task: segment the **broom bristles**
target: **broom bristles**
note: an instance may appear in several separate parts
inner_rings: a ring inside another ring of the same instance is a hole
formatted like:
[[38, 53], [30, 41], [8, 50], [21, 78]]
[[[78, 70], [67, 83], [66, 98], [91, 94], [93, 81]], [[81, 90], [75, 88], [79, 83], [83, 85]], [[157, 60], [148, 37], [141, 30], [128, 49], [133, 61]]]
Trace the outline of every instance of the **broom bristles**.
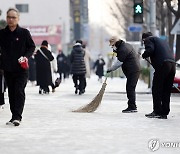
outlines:
[[105, 91], [106, 85], [107, 85], [106, 82], [107, 78], [106, 78], [104, 83], [103, 84], [101, 89], [94, 99], [88, 104], [85, 106], [79, 108], [79, 109], [71, 111], [74, 112], [89, 112], [87, 113], [93, 112], [98, 108], [102, 100], [103, 95]]

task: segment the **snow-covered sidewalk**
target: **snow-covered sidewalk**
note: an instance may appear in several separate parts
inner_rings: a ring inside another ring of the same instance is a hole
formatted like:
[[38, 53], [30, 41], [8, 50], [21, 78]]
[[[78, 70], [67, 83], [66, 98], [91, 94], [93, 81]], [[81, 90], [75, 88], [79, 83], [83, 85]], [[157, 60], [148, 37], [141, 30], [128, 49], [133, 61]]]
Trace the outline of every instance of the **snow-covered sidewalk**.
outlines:
[[112, 79], [108, 78], [105, 93], [100, 107], [93, 113], [73, 113], [71, 111], [89, 103], [97, 94], [101, 88], [102, 84], [98, 82], [96, 76], [92, 76], [92, 78], [87, 80], [87, 87], [85, 95], [75, 95], [71, 77], [62, 83], [55, 93], [51, 93], [48, 95], [38, 95], [38, 87], [34, 87], [29, 84], [26, 89], [26, 103], [23, 115], [23, 121], [19, 127], [8, 126], [4, 124], [10, 119], [11, 115], [9, 110], [9, 106], [6, 93], [6, 102], [5, 109], [0, 111], [0, 153], [3, 154], [132, 154], [143, 154], [152, 153], [153, 150], [157, 150], [153, 153], [161, 154], [180, 154], [180, 139], [179, 135], [180, 127], [180, 94], [173, 94], [171, 100], [171, 112], [167, 120], [157, 119], [148, 119], [143, 115], [152, 111], [152, 99], [151, 94], [148, 94], [149, 90], [146, 85], [141, 81], [138, 82], [137, 91], [137, 100], [138, 112], [129, 114], [120, 112], [127, 107], [127, 100], [125, 92], [125, 83], [126, 79], [116, 78]]

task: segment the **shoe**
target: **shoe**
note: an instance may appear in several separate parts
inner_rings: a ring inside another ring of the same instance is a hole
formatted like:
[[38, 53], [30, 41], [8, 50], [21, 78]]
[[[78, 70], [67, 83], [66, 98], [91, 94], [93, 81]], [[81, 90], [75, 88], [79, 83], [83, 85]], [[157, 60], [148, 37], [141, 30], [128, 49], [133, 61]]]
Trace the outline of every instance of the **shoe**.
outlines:
[[148, 118], [161, 118], [161, 115], [157, 114], [153, 111], [152, 113], [146, 114], [144, 115]]
[[20, 124], [20, 120], [13, 120], [13, 122], [11, 122], [15, 125], [13, 126], [19, 126]]
[[6, 125], [19, 126], [20, 124], [20, 120], [15, 120], [11, 119], [10, 121], [6, 123]]
[[0, 109], [4, 110], [2, 109], [4, 109], [4, 105], [0, 105]]
[[6, 122], [6, 125], [13, 125], [12, 121], [13, 123], [13, 119], [9, 120], [11, 121]]
[[75, 94], [79, 93], [78, 92], [78, 88], [75, 89]]
[[39, 92], [39, 94], [42, 94], [42, 89], [40, 87]]
[[52, 92], [54, 93], [55, 92], [55, 88], [51, 90], [53, 91]]
[[132, 113], [137, 112], [137, 108], [131, 108], [129, 107], [124, 110], [121, 111], [124, 113]]
[[167, 119], [167, 115], [160, 115], [161, 116], [157, 118], [159, 119]]

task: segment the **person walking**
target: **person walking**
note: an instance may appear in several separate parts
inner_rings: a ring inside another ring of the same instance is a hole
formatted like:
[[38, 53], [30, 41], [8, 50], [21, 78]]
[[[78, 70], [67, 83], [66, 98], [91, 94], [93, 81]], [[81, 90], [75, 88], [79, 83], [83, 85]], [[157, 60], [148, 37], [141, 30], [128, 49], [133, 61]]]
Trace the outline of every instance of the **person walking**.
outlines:
[[79, 95], [83, 94], [85, 91], [85, 84], [84, 86], [85, 82], [85, 78], [86, 70], [84, 58], [85, 53], [83, 49], [82, 50], [82, 45], [79, 43], [75, 43], [74, 47], [73, 45], [73, 50], [72, 50], [70, 58], [71, 64], [71, 72], [73, 75], [73, 79], [75, 90], [75, 94], [77, 94], [79, 89]]
[[19, 126], [22, 119], [22, 115], [25, 102], [25, 88], [27, 83], [28, 77], [28, 59], [33, 53], [35, 49], [35, 45], [33, 41], [29, 31], [28, 30], [23, 28], [18, 25], [19, 19], [19, 12], [18, 10], [14, 8], [10, 8], [7, 12], [7, 25], [4, 29], [0, 30], [0, 41], [2, 61], [2, 68], [4, 71], [4, 75], [6, 83], [7, 83], [9, 100], [11, 113], [12, 113], [12, 117], [9, 122], [5, 123], [8, 124], [12, 124], [15, 126]]
[[102, 76], [104, 76], [104, 68], [105, 62], [101, 54], [100, 55], [99, 53], [98, 58], [95, 63], [93, 68], [96, 70], [95, 72], [98, 77], [98, 81], [102, 83]]
[[117, 55], [117, 59], [118, 59], [111, 67], [107, 69], [107, 73], [108, 73], [115, 70], [121, 66], [124, 73], [127, 79], [126, 86], [126, 90], [127, 94], [128, 102], [127, 101], [128, 107], [124, 110], [121, 111], [124, 113], [128, 113], [137, 112], [136, 99], [136, 93], [135, 91], [138, 80], [140, 73], [140, 63], [138, 58], [138, 54], [135, 51], [133, 47], [129, 43], [125, 43], [123, 40], [116, 38], [118, 37], [113, 37], [109, 40], [110, 44], [109, 44], [113, 49], [113, 53], [114, 51]]
[[50, 63], [54, 58], [52, 54], [48, 49], [48, 44], [47, 40], [43, 40], [41, 44], [41, 46], [39, 50], [38, 49], [35, 55], [36, 65], [36, 73], [37, 81], [37, 85], [39, 85], [39, 94], [49, 94], [49, 87], [52, 83], [51, 65]]
[[170, 103], [171, 89], [173, 85], [173, 81], [175, 76], [175, 70], [176, 72], [175, 65], [175, 61], [173, 55], [173, 53], [170, 48], [167, 42], [157, 37], [153, 36], [151, 32], [147, 32], [142, 34], [142, 42], [143, 40], [145, 46], [145, 50], [141, 57], [144, 59], [150, 57], [151, 63], [153, 67], [155, 70], [153, 78], [152, 87], [153, 107], [153, 112], [145, 115], [148, 118], [154, 118], [167, 119], [167, 115], [169, 114], [170, 110]]
[[60, 80], [62, 81], [63, 78], [65, 81], [67, 70], [67, 58], [64, 54], [62, 50], [59, 50], [59, 54], [57, 56], [57, 64], [58, 68], [57, 72], [58, 70]]

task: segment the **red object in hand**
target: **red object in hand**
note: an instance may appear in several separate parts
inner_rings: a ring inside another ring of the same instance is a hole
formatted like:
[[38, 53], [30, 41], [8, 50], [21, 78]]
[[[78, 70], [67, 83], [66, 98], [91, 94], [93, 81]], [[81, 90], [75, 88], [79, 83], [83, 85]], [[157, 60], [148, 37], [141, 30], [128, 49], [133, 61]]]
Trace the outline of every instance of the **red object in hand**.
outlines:
[[25, 57], [20, 57], [18, 60], [20, 64], [23, 69], [28, 69], [29, 67], [28, 63], [28, 59]]

